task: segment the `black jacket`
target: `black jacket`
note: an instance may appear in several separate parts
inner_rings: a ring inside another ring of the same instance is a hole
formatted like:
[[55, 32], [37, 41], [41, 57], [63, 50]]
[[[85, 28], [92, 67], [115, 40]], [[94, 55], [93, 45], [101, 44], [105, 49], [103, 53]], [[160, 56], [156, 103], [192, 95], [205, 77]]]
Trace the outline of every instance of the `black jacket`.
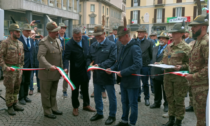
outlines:
[[[139, 88], [140, 86], [140, 77], [138, 76], [134, 76], [131, 74], [140, 74], [140, 70], [142, 66], [142, 56], [141, 49], [140, 49], [138, 41], [134, 40], [130, 40], [132, 41], [128, 44], [126, 46], [124, 50], [124, 52], [121, 60], [120, 57], [118, 57], [117, 62], [110, 68], [113, 70], [117, 71], [121, 71], [122, 78], [121, 79], [121, 85], [125, 88]], [[121, 55], [121, 53], [122, 49], [121, 49], [119, 54]], [[119, 67], [120, 64], [120, 69]]]
[[[99, 45], [97, 41], [93, 43], [90, 47], [89, 55], [88, 56], [87, 65], [89, 65], [93, 60], [94, 62], [94, 64], [98, 64], [100, 68], [101, 67], [106, 69], [111, 67], [112, 66], [113, 66], [116, 61], [117, 53], [117, 48], [115, 43], [106, 38], [106, 39], [103, 44]], [[115, 79], [114, 78], [114, 74], [109, 75], [104, 71], [99, 70], [95, 70], [93, 73], [93, 82], [94, 84], [103, 85], [109, 85], [114, 84]]]
[[[74, 40], [75, 39], [70, 39], [66, 44], [64, 54], [64, 60], [70, 60], [70, 79], [74, 82], [81, 82], [88, 81], [90, 78], [90, 74], [91, 73], [87, 72], [87, 68], [86, 64], [87, 60], [87, 56], [89, 51], [88, 39], [86, 37], [82, 37], [82, 47], [79, 46]], [[64, 69], [67, 69], [68, 67], [69, 66], [65, 64]]]
[[97, 41], [95, 37], [90, 40], [90, 45]]
[[[158, 57], [157, 55], [159, 48], [159, 46], [157, 46], [153, 48], [153, 53], [152, 64], [154, 64], [156, 62], [160, 62], [161, 61], [163, 57], [163, 54], [164, 50]], [[151, 75], [159, 74], [163, 74], [164, 73], [164, 69], [156, 67], [151, 67]], [[156, 80], [163, 81], [163, 75], [159, 75], [161, 76], [151, 76], [151, 78]]]
[[137, 39], [140, 45], [140, 46], [142, 53], [143, 66], [149, 66], [147, 65], [151, 63], [150, 62], [152, 59], [152, 54], [153, 46], [153, 42], [145, 38], [143, 39], [145, 40], [141, 41], [138, 39]]

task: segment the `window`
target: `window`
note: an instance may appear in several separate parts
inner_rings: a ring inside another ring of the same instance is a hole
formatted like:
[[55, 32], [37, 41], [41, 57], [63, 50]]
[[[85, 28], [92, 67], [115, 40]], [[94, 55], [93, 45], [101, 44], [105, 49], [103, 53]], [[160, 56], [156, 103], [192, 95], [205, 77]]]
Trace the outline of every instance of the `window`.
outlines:
[[138, 11], [133, 11], [133, 19], [132, 20], [133, 24], [137, 24], [138, 20]]
[[95, 5], [93, 4], [91, 4], [91, 12], [95, 12]]
[[79, 12], [81, 12], [81, 4], [79, 4]]
[[109, 14], [108, 11], [108, 7], [107, 10], [107, 16]]
[[177, 9], [176, 7], [176, 15], [174, 16], [178, 17], [182, 17], [182, 7], [178, 7]]
[[103, 15], [104, 13], [104, 5], [103, 7]]
[[138, 0], [133, 0], [134, 4], [133, 2], [133, 6], [138, 6]]
[[90, 17], [90, 24], [95, 24], [95, 17]]
[[162, 7], [161, 9], [157, 9], [157, 21], [156, 22], [158, 23], [162, 23]]

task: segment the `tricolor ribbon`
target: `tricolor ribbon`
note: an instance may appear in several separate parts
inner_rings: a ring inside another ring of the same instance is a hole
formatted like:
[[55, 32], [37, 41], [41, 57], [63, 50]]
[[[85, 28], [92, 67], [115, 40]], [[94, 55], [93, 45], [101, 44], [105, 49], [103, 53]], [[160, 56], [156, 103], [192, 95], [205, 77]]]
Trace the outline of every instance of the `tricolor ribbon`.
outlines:
[[[168, 74], [172, 74], [177, 75], [183, 77], [184, 77], [188, 74], [190, 73], [187, 71], [177, 71], [175, 72], [170, 72], [162, 74], [148, 75], [136, 74], [132, 74], [130, 75], [137, 76], [158, 76]], [[106, 71], [106, 69], [100, 67], [90, 66], [89, 66], [87, 71], [97, 70], [101, 70]], [[108, 72], [115, 73], [119, 71], [117, 71], [110, 71]]]
[[[75, 90], [76, 88], [72, 81], [70, 80], [68, 76], [64, 71], [62, 68], [58, 67], [56, 67], [56, 68], [61, 75], [67, 82], [70, 86], [72, 90]], [[21, 68], [14, 66], [12, 66], [10, 67], [11, 71], [21, 70], [26, 71], [41, 70], [45, 70], [45, 68]]]

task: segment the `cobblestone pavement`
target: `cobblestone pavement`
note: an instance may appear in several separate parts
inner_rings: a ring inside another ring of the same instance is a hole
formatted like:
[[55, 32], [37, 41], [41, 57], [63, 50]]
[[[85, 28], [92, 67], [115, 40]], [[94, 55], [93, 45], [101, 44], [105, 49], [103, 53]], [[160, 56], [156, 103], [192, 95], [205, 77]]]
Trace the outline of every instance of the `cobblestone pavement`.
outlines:
[[[58, 116], [55, 120], [44, 117], [41, 102], [41, 98], [40, 93], [37, 93], [36, 86], [33, 87], [35, 87], [34, 94], [28, 97], [32, 100], [32, 103], [26, 103], [28, 104], [23, 106], [25, 110], [22, 112], [16, 112], [16, 116], [12, 116], [8, 115], [6, 110], [0, 110], [0, 126], [105, 126], [105, 122], [108, 117], [109, 109], [109, 105], [108, 98], [107, 98], [103, 100], [104, 104], [104, 118], [100, 120], [93, 122], [89, 121], [89, 120], [95, 113], [88, 112], [82, 110], [82, 99], [80, 99], [80, 103], [81, 103], [79, 110], [79, 116], [75, 117], [72, 114], [73, 109], [72, 107], [70, 95], [71, 95], [71, 90], [72, 89], [68, 88], [68, 98], [64, 99], [62, 96], [62, 85], [63, 79], [60, 79], [59, 84], [59, 86], [57, 94], [57, 101], [59, 109], [59, 110], [63, 111], [63, 115], [62, 116]], [[168, 121], [168, 118], [164, 118], [163, 119], [162, 114], [164, 114], [162, 105], [160, 109], [149, 109], [151, 108], [145, 106], [144, 104], [144, 100], [143, 99], [144, 95], [142, 93], [142, 97], [141, 101], [138, 106], [138, 114], [139, 112], [137, 126], [162, 126], [162, 124]], [[122, 114], [122, 106], [120, 101], [121, 97], [119, 93], [120, 89], [119, 90], [119, 85], [115, 85], [116, 89], [117, 103], [117, 110], [116, 121], [111, 125], [113, 126], [119, 122]], [[185, 118], [183, 122], [183, 126], [195, 126], [196, 120], [195, 114], [192, 112], [188, 112], [185, 114]], [[5, 88], [3, 84], [3, 81], [0, 81], [0, 89], [2, 89], [1, 95], [2, 94], [3, 98], [5, 93]], [[0, 109], [2, 108], [6, 108], [5, 103], [1, 98], [0, 100]], [[91, 80], [89, 85], [89, 94], [91, 94], [93, 90], [93, 85]], [[91, 106], [93, 107], [95, 106], [94, 99], [90, 97]], [[153, 102], [154, 97], [155, 96], [151, 95], [150, 100], [150, 104], [154, 103]], [[189, 103], [189, 98], [186, 98], [185, 103], [187, 107]]]

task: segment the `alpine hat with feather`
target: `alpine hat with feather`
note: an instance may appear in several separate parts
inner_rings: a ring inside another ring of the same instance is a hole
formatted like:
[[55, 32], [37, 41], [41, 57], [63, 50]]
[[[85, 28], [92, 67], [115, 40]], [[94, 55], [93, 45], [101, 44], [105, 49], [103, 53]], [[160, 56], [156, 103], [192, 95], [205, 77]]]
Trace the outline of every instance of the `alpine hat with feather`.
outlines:
[[11, 16], [12, 23], [9, 27], [9, 31], [21, 31], [19, 26], [13, 18]]
[[48, 31], [49, 32], [56, 32], [60, 30], [61, 28], [62, 27], [58, 26], [56, 22], [55, 22], [51, 19], [50, 18], [48, 15], [46, 15], [48, 19], [50, 22], [47, 23], [46, 28]]
[[123, 26], [119, 26], [118, 28], [117, 35], [120, 36], [118, 37], [123, 36], [130, 33], [130, 31], [127, 27], [127, 23], [125, 15], [124, 17], [124, 25]]

